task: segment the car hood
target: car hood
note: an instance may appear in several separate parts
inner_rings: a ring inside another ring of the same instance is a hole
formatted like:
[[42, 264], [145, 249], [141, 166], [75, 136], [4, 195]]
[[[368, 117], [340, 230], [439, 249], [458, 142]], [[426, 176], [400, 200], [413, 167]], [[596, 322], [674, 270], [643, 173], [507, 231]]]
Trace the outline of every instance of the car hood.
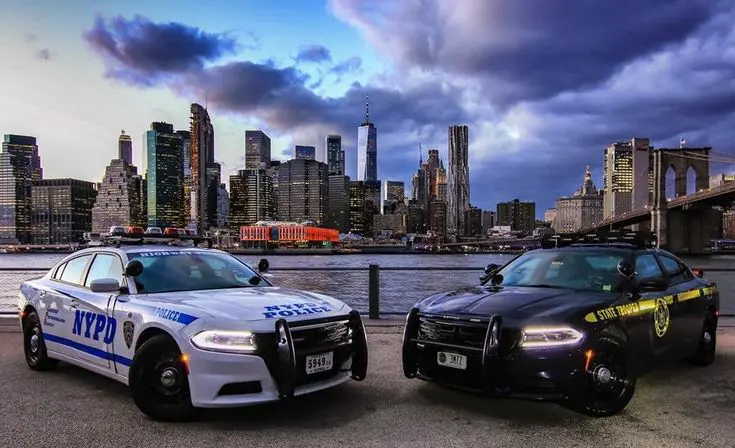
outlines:
[[541, 318], [566, 315], [589, 309], [597, 308], [601, 305], [613, 302], [617, 299], [617, 294], [606, 292], [583, 292], [567, 289], [532, 287], [515, 287], [473, 286], [437, 294], [418, 303], [419, 312], [433, 314], [488, 316], [496, 314], [507, 317], [524, 318], [536, 317]]
[[331, 297], [316, 293], [280, 287], [253, 287], [247, 288], [200, 291], [175, 292], [149, 295], [140, 298], [151, 305], [189, 313], [198, 317], [210, 317], [219, 320], [253, 321], [258, 320], [273, 320], [284, 318], [289, 321], [310, 319], [341, 314], [349, 311], [344, 303]]

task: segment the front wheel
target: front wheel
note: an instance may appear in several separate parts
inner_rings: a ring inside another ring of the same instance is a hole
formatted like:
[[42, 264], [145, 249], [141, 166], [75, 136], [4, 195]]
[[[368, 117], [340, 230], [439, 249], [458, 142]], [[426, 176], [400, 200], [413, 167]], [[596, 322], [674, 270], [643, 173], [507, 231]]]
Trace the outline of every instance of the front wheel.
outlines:
[[587, 354], [587, 360], [581, 383], [570, 395], [565, 403], [566, 407], [583, 414], [596, 417], [610, 416], [618, 413], [627, 407], [635, 392], [636, 378], [629, 370], [627, 351], [624, 343], [616, 338], [602, 335]]
[[51, 370], [57, 366], [58, 361], [48, 357], [40, 320], [36, 311], [32, 311], [27, 317], [24, 323], [23, 328], [24, 351], [26, 362], [31, 369], [36, 371]]
[[191, 402], [188, 378], [188, 366], [182, 358], [180, 350], [174, 341], [168, 335], [156, 335], [141, 345], [139, 349], [134, 356], [129, 375], [129, 385], [134, 402], [143, 413], [156, 420], [165, 421], [184, 421], [192, 419], [195, 415], [195, 409]]

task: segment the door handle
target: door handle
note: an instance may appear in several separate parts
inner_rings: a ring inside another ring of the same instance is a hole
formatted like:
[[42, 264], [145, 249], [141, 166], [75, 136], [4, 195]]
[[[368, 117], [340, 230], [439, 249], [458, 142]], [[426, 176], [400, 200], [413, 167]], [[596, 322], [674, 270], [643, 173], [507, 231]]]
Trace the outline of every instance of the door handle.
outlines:
[[76, 299], [72, 300], [70, 305], [72, 309], [73, 308], [77, 308], [79, 305], [79, 303]]

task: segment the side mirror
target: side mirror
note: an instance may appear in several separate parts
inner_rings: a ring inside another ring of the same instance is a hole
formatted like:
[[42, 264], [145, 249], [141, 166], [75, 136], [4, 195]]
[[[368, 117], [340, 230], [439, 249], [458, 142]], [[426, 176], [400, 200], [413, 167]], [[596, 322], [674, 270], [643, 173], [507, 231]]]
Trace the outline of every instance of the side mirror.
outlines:
[[487, 274], [489, 274], [492, 272], [497, 271], [500, 267], [500, 265], [492, 263], [487, 265], [484, 272]]
[[101, 293], [111, 293], [120, 291], [120, 286], [119, 282], [115, 279], [109, 278], [103, 278], [94, 280], [90, 284], [90, 288], [92, 292]]
[[700, 278], [703, 278], [704, 274], [704, 272], [703, 270], [698, 268], [694, 268], [693, 270], [692, 268], [692, 272], [696, 277]]
[[144, 267], [141, 261], [135, 259], [128, 262], [125, 268], [125, 275], [132, 277], [136, 277], [140, 275], [143, 271]]
[[265, 272], [267, 271], [269, 267], [269, 263], [267, 259], [263, 258], [259, 261], [258, 266], [258, 271], [261, 272]]
[[260, 284], [261, 282], [261, 278], [257, 276], [254, 276], [250, 278], [248, 282], [252, 285], [256, 286]]
[[631, 279], [635, 274], [635, 268], [633, 264], [629, 261], [625, 260], [621, 260], [617, 265], [617, 269], [620, 275], [627, 279]]

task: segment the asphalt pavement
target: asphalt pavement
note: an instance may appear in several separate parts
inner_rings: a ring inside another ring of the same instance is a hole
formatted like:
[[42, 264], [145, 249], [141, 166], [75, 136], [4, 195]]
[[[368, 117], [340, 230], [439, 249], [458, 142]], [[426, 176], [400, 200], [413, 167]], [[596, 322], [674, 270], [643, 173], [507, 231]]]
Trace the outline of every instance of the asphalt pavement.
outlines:
[[22, 355], [21, 336], [14, 327], [0, 327], [0, 447], [218, 447], [413, 447], [606, 447], [731, 447], [735, 445], [735, 427], [732, 423], [735, 400], [735, 323], [726, 320], [718, 334], [718, 355], [715, 364], [706, 368], [677, 365], [642, 378], [630, 406], [618, 416], [600, 419], [579, 415], [553, 404], [483, 398], [404, 377], [400, 365], [401, 320], [391, 319], [369, 324], [370, 366], [367, 379], [362, 383], [351, 382], [331, 390], [299, 398], [291, 404], [279, 403], [233, 410], [206, 411], [201, 421], [182, 424], [158, 423], [147, 418], [133, 405], [125, 386], [72, 366], [62, 365], [57, 371], [40, 373], [28, 370]]

